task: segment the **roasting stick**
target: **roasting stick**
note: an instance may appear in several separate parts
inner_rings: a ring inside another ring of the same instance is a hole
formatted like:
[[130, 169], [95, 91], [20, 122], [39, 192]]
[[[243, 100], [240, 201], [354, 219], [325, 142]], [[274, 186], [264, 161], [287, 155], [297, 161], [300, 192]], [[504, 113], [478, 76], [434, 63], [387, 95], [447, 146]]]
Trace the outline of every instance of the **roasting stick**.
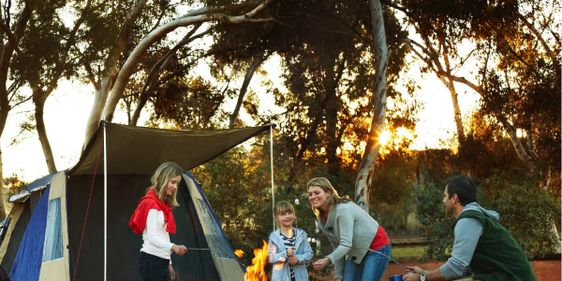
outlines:
[[187, 249], [190, 251], [210, 251], [210, 248], [202, 248], [188, 247]]

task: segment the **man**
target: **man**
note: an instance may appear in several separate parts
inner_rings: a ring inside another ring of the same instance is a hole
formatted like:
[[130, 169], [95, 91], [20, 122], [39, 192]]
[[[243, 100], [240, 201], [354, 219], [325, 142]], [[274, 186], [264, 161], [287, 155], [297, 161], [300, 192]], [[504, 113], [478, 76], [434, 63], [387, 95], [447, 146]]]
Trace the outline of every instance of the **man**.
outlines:
[[438, 269], [426, 271], [418, 267], [407, 267], [409, 272], [402, 277], [404, 281], [418, 281], [453, 280], [472, 274], [472, 278], [462, 280], [501, 281], [536, 281], [532, 268], [523, 250], [504, 227], [498, 222], [500, 215], [496, 212], [482, 208], [476, 201], [476, 185], [466, 176], [457, 176], [448, 179], [444, 192], [444, 197], [443, 201], [447, 214], [452, 215], [456, 220], [454, 228], [454, 241], [452, 255], [447, 262]]

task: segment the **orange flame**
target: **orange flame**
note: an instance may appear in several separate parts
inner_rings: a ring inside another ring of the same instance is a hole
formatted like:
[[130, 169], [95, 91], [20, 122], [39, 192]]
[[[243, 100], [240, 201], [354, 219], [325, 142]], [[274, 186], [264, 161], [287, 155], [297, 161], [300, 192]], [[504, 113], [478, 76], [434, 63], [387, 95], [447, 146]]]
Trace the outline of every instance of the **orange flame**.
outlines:
[[239, 249], [236, 249], [234, 252], [234, 253], [237, 257], [242, 258], [244, 255], [245, 254], [243, 250]]
[[265, 266], [267, 261], [268, 253], [268, 243], [265, 241], [263, 241], [263, 247], [254, 249], [254, 257], [252, 260], [252, 265], [248, 266], [245, 273], [244, 278], [245, 281], [267, 281], [267, 276], [265, 270]]

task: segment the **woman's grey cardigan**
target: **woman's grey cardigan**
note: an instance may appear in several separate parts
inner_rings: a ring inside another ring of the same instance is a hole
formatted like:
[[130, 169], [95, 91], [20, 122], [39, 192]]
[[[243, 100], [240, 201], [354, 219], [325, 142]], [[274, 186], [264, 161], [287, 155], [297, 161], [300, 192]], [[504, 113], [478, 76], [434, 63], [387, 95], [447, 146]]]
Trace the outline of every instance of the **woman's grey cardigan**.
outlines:
[[327, 236], [335, 250], [327, 256], [334, 265], [335, 279], [342, 279], [343, 267], [346, 255], [353, 262], [360, 264], [363, 259], [369, 250], [370, 245], [374, 238], [378, 230], [379, 224], [365, 211], [353, 202], [346, 202], [338, 203], [330, 208], [325, 225], [320, 218], [317, 218], [320, 228]]

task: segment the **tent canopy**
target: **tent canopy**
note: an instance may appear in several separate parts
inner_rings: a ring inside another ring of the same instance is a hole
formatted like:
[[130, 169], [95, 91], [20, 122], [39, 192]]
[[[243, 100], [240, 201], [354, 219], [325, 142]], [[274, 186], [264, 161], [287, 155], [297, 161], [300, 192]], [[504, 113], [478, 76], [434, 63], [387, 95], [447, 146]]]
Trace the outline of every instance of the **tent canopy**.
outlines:
[[235, 129], [213, 130], [193, 130], [177, 131], [122, 125], [102, 122], [100, 126], [82, 154], [80, 160], [70, 171], [71, 175], [103, 174], [103, 143], [104, 139], [103, 126], [107, 131], [107, 173], [112, 175], [125, 174], [151, 175], [162, 162], [169, 161], [174, 161], [187, 171], [210, 160], [239, 144], [269, 129], [271, 125]]
[[[136, 280], [140, 278], [137, 268], [137, 262], [142, 239], [128, 229], [127, 222], [139, 199], [146, 192], [152, 173], [163, 161], [174, 161], [187, 170], [206, 162], [235, 146], [269, 129], [271, 125], [247, 128], [208, 131], [202, 130], [176, 131], [102, 123], [84, 150], [78, 163], [69, 171], [62, 171], [40, 179], [25, 187], [26, 191], [12, 210], [5, 239], [0, 241], [0, 264], [10, 271], [14, 281], [60, 280], [95, 281], [102, 280]], [[173, 209], [178, 231], [171, 238], [173, 243], [183, 244], [197, 248], [209, 248], [209, 251], [194, 251], [189, 255], [172, 257], [178, 280], [202, 280], [207, 281], [230, 280], [243, 281], [243, 271], [219, 222], [201, 188], [193, 177], [186, 173], [178, 190], [178, 200], [180, 207]], [[107, 163], [107, 176], [97, 176], [104, 173], [104, 163]], [[108, 151], [104, 162], [104, 145]]]

